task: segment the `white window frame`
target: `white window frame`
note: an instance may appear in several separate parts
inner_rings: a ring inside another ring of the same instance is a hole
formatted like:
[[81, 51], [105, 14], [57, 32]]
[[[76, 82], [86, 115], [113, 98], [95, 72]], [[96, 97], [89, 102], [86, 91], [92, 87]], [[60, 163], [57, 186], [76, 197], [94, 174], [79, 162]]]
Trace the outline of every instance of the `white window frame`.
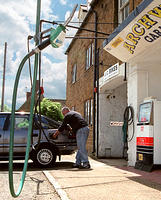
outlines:
[[94, 61], [94, 45], [95, 44], [91, 43], [86, 50], [86, 60], [85, 69], [87, 70], [93, 65]]
[[91, 100], [90, 104], [91, 102], [90, 109], [90, 123], [92, 126], [93, 122], [93, 99], [91, 99]]
[[77, 64], [74, 64], [74, 65], [72, 69], [72, 84], [76, 82], [77, 70]]
[[[118, 10], [119, 14], [118, 12], [119, 19], [119, 23], [122, 23], [126, 18], [129, 14], [129, 0], [125, 0], [125, 2], [122, 1], [124, 0], [119, 0], [118, 3], [119, 4], [118, 7], [119, 9]], [[126, 9], [128, 5], [128, 14], [126, 17], [125, 13], [126, 15]]]
[[93, 113], [93, 99], [89, 99], [85, 101], [84, 106], [84, 117], [86, 121], [88, 124], [92, 125], [93, 119], [92, 120], [93, 115], [92, 111]]
[[75, 111], [75, 106], [72, 106], [71, 111]]

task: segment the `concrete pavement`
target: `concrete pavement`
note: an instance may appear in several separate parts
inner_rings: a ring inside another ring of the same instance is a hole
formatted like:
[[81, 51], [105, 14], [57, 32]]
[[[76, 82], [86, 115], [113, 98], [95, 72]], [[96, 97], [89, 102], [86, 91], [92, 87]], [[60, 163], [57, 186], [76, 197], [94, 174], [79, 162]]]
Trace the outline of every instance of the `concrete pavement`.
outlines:
[[62, 200], [94, 200], [92, 199], [99, 200], [161, 200], [161, 170], [156, 170], [152, 172], [145, 172], [137, 170], [132, 167], [126, 167], [126, 161], [122, 159], [101, 159], [95, 160], [90, 158], [91, 169], [87, 170], [79, 169], [73, 169], [72, 165], [75, 160], [75, 155], [67, 156], [63, 156], [61, 162], [57, 162], [55, 168], [49, 171], [44, 171], [44, 173], [55, 188], [59, 194]]

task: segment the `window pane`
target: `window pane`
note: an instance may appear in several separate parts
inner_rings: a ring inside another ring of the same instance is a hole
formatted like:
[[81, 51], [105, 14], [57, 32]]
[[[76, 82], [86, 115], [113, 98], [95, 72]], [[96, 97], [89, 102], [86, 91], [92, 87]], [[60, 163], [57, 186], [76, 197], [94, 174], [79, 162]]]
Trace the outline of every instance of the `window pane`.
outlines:
[[71, 109], [73, 112], [75, 110], [75, 106], [74, 105]]
[[90, 44], [89, 51], [89, 66], [88, 69], [91, 65], [91, 46]]
[[15, 118], [15, 129], [17, 129], [28, 128], [29, 126], [29, 122], [28, 118], [22, 117], [17, 117], [19, 118]]
[[121, 7], [130, 0], [120, 0], [120, 7]]
[[0, 117], [0, 130], [2, 130], [4, 126], [4, 123], [6, 119], [5, 115], [4, 117], [2, 117], [4, 116]]
[[87, 104], [87, 121], [89, 125], [89, 122], [90, 118], [89, 120], [90, 114], [90, 101], [88, 99]]
[[128, 17], [129, 13], [129, 4], [127, 5], [122, 9], [121, 10], [120, 12], [122, 21], [120, 22], [122, 22]]
[[85, 102], [84, 105], [84, 117], [87, 122], [87, 102]]
[[72, 76], [72, 83], [76, 82], [76, 75], [77, 71], [77, 67], [76, 63], [73, 67]]
[[91, 99], [91, 105], [90, 118], [90, 123], [92, 126], [93, 118], [93, 99]]
[[129, 4], [124, 8], [125, 10], [125, 18], [127, 18], [129, 14]]
[[94, 43], [92, 43], [92, 52], [91, 50], [92, 54], [92, 66], [94, 63]]
[[124, 8], [121, 12], [122, 17], [122, 21], [121, 22], [125, 21], [124, 20]]
[[86, 69], [88, 69], [89, 63], [89, 50], [87, 48], [86, 53]]
[[88, 101], [85, 101], [84, 108], [84, 117], [87, 123], [90, 124], [90, 119], [91, 115], [90, 117], [91, 113], [90, 102], [90, 100], [86, 100]]
[[92, 67], [93, 63], [93, 42], [92, 45], [91, 43], [86, 51], [86, 70], [90, 68], [91, 65]]

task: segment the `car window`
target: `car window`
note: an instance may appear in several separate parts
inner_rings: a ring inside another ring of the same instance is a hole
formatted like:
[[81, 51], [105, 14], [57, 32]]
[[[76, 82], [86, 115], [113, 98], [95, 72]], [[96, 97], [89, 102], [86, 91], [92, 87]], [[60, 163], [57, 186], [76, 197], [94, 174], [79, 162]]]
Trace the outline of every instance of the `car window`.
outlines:
[[[37, 114], [34, 118], [34, 122], [33, 125], [34, 129], [38, 130], [40, 127], [39, 123], [40, 125], [39, 120]], [[42, 128], [47, 129], [49, 129], [48, 123], [41, 115], [41, 122]]]
[[49, 124], [47, 120], [43, 117], [41, 117], [41, 124], [43, 128], [48, 129], [49, 129]]
[[[43, 129], [56, 129], [60, 126], [57, 124], [56, 123], [58, 122], [54, 122], [54, 121], [43, 116], [41, 116], [41, 124]], [[34, 123], [34, 129], [39, 129], [38, 116], [35, 116]]]
[[3, 129], [6, 118], [6, 116], [0, 116], [0, 130], [2, 130]]
[[47, 118], [43, 116], [44, 122], [44, 124], [47, 124], [48, 128], [51, 129], [56, 129], [61, 125], [59, 123], [51, 119]]
[[16, 116], [15, 119], [15, 129], [28, 129], [29, 125], [29, 120], [27, 116]]

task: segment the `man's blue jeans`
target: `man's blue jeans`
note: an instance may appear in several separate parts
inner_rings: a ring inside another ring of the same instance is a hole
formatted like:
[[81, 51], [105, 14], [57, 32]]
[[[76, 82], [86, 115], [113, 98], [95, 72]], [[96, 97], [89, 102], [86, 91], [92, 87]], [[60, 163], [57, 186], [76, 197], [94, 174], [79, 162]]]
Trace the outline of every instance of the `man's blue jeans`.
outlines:
[[86, 144], [88, 137], [89, 133], [89, 129], [87, 125], [86, 127], [84, 127], [80, 129], [76, 132], [76, 137], [78, 150], [76, 156], [76, 163], [77, 165], [81, 165], [81, 163], [89, 163], [88, 158], [88, 154], [86, 148]]

